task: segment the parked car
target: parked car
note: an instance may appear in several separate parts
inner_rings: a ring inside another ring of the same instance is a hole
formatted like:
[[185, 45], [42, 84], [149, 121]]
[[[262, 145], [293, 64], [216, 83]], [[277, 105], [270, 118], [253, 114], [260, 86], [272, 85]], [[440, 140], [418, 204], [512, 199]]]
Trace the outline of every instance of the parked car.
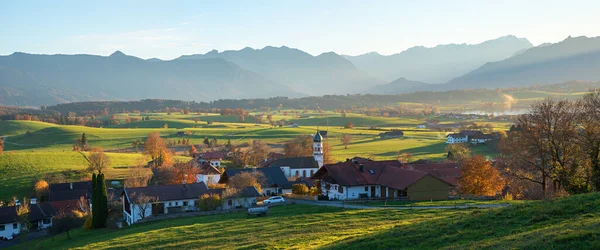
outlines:
[[273, 197], [272, 197], [263, 201], [263, 202], [265, 205], [270, 204], [281, 203], [285, 203], [285, 199], [283, 197], [279, 196], [275, 196]]

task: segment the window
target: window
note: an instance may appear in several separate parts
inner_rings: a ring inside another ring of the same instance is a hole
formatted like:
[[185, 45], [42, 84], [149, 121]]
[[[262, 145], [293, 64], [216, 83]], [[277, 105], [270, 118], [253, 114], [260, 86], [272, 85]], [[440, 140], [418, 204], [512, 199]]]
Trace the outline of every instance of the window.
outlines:
[[368, 186], [365, 186], [364, 188], [365, 190], [363, 191], [368, 191]]
[[307, 174], [306, 170], [303, 170], [303, 176], [306, 177], [307, 177]]
[[13, 223], [13, 229], [18, 229], [18, 224], [17, 223]]
[[296, 170], [295, 175], [297, 177], [301, 176], [300, 175], [300, 174], [299, 170]]
[[228, 200], [228, 205], [231, 206], [233, 205], [233, 203], [231, 199]]
[[4, 231], [5, 229], [5, 225], [0, 225], [0, 231]]
[[341, 185], [338, 187], [338, 191], [339, 193], [343, 193], [343, 187]]
[[314, 170], [310, 170], [310, 176], [313, 176], [314, 174]]
[[187, 206], [187, 201], [184, 201], [183, 204], [183, 206]]
[[44, 219], [43, 222], [43, 224], [50, 224], [51, 222], [51, 220], [49, 219]]

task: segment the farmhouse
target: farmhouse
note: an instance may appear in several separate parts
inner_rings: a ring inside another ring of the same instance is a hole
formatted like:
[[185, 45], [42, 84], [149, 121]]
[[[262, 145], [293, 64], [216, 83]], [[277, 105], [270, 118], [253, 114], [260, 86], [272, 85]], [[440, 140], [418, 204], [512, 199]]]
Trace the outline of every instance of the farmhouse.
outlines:
[[[132, 224], [144, 218], [164, 214], [169, 214], [196, 211], [198, 210], [196, 206], [198, 201], [203, 194], [218, 194], [222, 197], [225, 189], [217, 189], [209, 190], [205, 183], [196, 183], [192, 184], [155, 186], [132, 188], [125, 188], [121, 195], [123, 203], [123, 212], [125, 219], [128, 224]], [[223, 199], [221, 209], [231, 209], [239, 207], [250, 207], [256, 204], [256, 200], [259, 194], [255, 187], [248, 187], [239, 191], [231, 197]]]
[[309, 156], [307, 157], [303, 157], [283, 158], [277, 159], [267, 166], [272, 167], [279, 167], [284, 173], [286, 177], [311, 177], [319, 168], [318, 162], [313, 157]]
[[208, 162], [212, 165], [216, 167], [221, 167], [221, 161], [227, 157], [227, 156], [226, 152], [220, 151], [211, 151], [200, 154], [196, 159], [196, 163], [197, 162], [200, 164], [204, 164], [202, 163]]
[[381, 139], [399, 138], [404, 136], [404, 135], [403, 131], [397, 130], [392, 130], [394, 131], [390, 131], [382, 133], [379, 134]]
[[208, 162], [204, 162], [197, 168], [199, 168], [199, 172], [196, 176], [196, 182], [198, 183], [203, 182], [209, 184], [214, 184], [218, 183], [221, 175], [221, 171], [214, 166], [212, 165]]
[[83, 205], [81, 201], [83, 199], [86, 203], [91, 204], [90, 202], [92, 190], [92, 186], [91, 181], [87, 181], [83, 182], [79, 182], [61, 183], [50, 184], [49, 189], [48, 200], [54, 209], [59, 212], [70, 212], [74, 210], [84, 210], [89, 208], [80, 207]]
[[484, 134], [483, 132], [474, 130], [463, 130], [459, 132], [461, 133], [456, 133], [448, 135], [446, 143], [450, 144], [457, 143], [465, 143], [469, 142], [473, 144], [477, 144], [484, 143], [493, 139], [493, 136], [490, 134]]
[[368, 161], [360, 162], [352, 160], [348, 160], [345, 162], [323, 166], [312, 178], [320, 180], [322, 195], [326, 196], [330, 199], [344, 200], [348, 199], [371, 198], [403, 199], [414, 200], [447, 199], [449, 195], [450, 188], [454, 185], [427, 172], [405, 169], [399, 161]]
[[460, 177], [461, 172], [458, 164], [456, 163], [450, 163], [442, 162], [438, 163], [428, 162], [421, 163], [415, 162], [417, 163], [410, 163], [404, 166], [404, 168], [410, 170], [414, 170], [428, 173], [445, 181], [452, 184], [454, 186], [456, 186]]
[[[41, 230], [52, 226], [52, 217], [57, 213], [52, 207], [50, 203], [42, 203], [38, 204], [33, 198], [30, 205], [30, 211], [28, 216], [28, 220], [30, 223], [30, 230]], [[19, 234], [22, 226], [18, 221], [16, 206], [0, 207], [0, 238], [12, 239], [14, 236]]]
[[289, 181], [282, 170], [278, 167], [268, 167], [264, 168], [257, 168], [235, 169], [229, 169], [224, 172], [220, 178], [219, 183], [226, 184], [229, 178], [243, 172], [252, 172], [254, 171], [262, 173], [265, 177], [264, 182], [261, 187], [264, 195], [291, 193], [292, 184]]

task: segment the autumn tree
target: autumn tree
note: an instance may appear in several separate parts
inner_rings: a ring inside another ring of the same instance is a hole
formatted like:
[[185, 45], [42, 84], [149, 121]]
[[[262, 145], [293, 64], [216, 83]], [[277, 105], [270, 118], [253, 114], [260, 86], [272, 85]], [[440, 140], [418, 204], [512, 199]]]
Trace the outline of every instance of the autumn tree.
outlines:
[[196, 147], [193, 145], [191, 145], [189, 150], [189, 154], [192, 158], [193, 157], [196, 155], [197, 151]]
[[3, 139], [5, 138], [0, 137], [0, 153], [1, 155], [4, 149], [4, 141]]
[[404, 152], [400, 153], [399, 151], [397, 158], [397, 160], [401, 161], [403, 163], [408, 163], [413, 161], [413, 155], [409, 152]]
[[449, 160], [458, 161], [460, 162], [463, 159], [467, 158], [471, 156], [471, 151], [468, 147], [467, 144], [461, 143], [455, 143], [447, 146], [445, 149], [447, 153], [447, 157]]
[[148, 155], [151, 157], [152, 161], [154, 161], [160, 157], [165, 152], [167, 147], [166, 146], [164, 139], [161, 138], [159, 133], [157, 132], [153, 132], [147, 137], [145, 142], [144, 145], [144, 154]]
[[300, 136], [284, 144], [284, 153], [285, 157], [305, 157], [312, 156], [313, 152], [312, 146], [313, 144], [313, 138], [308, 135]]
[[343, 127], [347, 129], [352, 129], [353, 127], [353, 123], [351, 122], [349, 122]]
[[248, 164], [253, 166], [257, 166], [267, 158], [269, 151], [268, 153], [269, 150], [267, 146], [263, 141], [257, 140], [253, 140], [250, 144], [250, 149], [246, 152], [247, 156], [246, 160]]
[[326, 164], [332, 164], [336, 162], [333, 152], [332, 146], [327, 142], [329, 141], [324, 141], [322, 150], [323, 152], [323, 163]]
[[98, 173], [102, 173], [102, 169], [103, 170], [110, 166], [111, 162], [110, 157], [104, 153], [102, 149], [98, 147], [94, 147], [96, 148], [92, 148], [91, 152], [88, 158], [89, 162], [87, 170], [91, 172], [97, 171]]
[[265, 183], [266, 179], [263, 173], [255, 170], [253, 171], [244, 171], [237, 174], [229, 178], [227, 182], [228, 187], [234, 188], [240, 190], [249, 186], [253, 186], [257, 189], [259, 193], [262, 193], [262, 185]]
[[145, 160], [142, 158], [138, 158], [137, 161], [136, 166], [129, 168], [128, 169], [128, 174], [124, 182], [124, 186], [128, 188], [135, 187], [143, 187], [147, 186], [151, 178], [151, 175], [146, 172], [143, 166], [144, 166]]
[[480, 155], [475, 155], [477, 156], [465, 158], [462, 161], [460, 170], [461, 172], [461, 176], [458, 180], [459, 189], [461, 193], [466, 194], [492, 196], [499, 194], [504, 187], [505, 181], [499, 170], [493, 167], [491, 162], [486, 160], [485, 158]]
[[20, 231], [19, 236], [21, 240], [21, 244], [23, 244], [27, 237], [27, 233], [28, 233], [31, 226], [31, 224], [29, 220], [30, 206], [30, 202], [27, 198], [23, 198], [21, 202], [16, 208], [17, 221], [20, 226]]
[[600, 93], [597, 91], [587, 93], [577, 105], [579, 112], [577, 121], [581, 128], [575, 137], [582, 148], [582, 155], [586, 158], [590, 165], [591, 173], [591, 183], [596, 191], [600, 191]]
[[186, 183], [195, 183], [196, 181], [196, 175], [199, 173], [199, 169], [188, 162], [176, 162], [173, 166], [175, 173], [174, 177], [175, 175], [176, 180], [174, 182], [179, 184]]
[[294, 194], [301, 195], [305, 195], [309, 193], [309, 188], [304, 184], [293, 184], [292, 187], [292, 193]]
[[173, 166], [160, 166], [152, 169], [152, 174], [153, 172], [151, 183], [154, 185], [163, 185], [178, 184], [175, 169]]
[[34, 190], [36, 194], [37, 200], [41, 202], [47, 200], [49, 189], [49, 183], [44, 180], [39, 180], [35, 183], [34, 188]]
[[342, 138], [341, 136], [341, 141], [345, 148], [346, 150], [347, 148], [347, 147], [352, 141], [352, 135], [348, 134], [343, 134]]

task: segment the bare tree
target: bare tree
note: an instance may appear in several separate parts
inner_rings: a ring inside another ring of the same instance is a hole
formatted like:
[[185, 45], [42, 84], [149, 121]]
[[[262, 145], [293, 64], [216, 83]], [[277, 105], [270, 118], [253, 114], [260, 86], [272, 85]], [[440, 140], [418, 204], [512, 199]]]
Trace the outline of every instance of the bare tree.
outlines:
[[157, 202], [158, 198], [156, 197], [148, 196], [144, 194], [140, 194], [132, 193], [130, 197], [132, 201], [132, 204], [137, 205], [138, 208], [137, 215], [142, 219], [146, 218], [146, 214], [152, 207], [152, 203]]
[[97, 147], [93, 148], [92, 148], [91, 152], [88, 158], [89, 161], [88, 170], [90, 172], [98, 171], [98, 173], [102, 173], [103, 172], [101, 171], [110, 166], [111, 162], [110, 157], [105, 154], [101, 148]]
[[165, 141], [161, 138], [159, 133], [158, 132], [154, 132], [150, 134], [149, 134], [144, 144], [144, 154], [149, 155], [153, 161], [155, 161], [162, 156], [160, 155], [166, 151], [166, 146]]
[[344, 148], [347, 149], [347, 146], [351, 143], [353, 138], [352, 139], [352, 135], [348, 134], [343, 134], [343, 135], [341, 139], [342, 144], [346, 147]]
[[578, 132], [576, 138], [583, 150], [583, 154], [588, 158], [591, 169], [591, 182], [596, 191], [600, 191], [600, 94], [597, 90], [588, 94], [586, 94], [582, 100], [578, 102], [579, 115], [577, 119], [581, 129]]

